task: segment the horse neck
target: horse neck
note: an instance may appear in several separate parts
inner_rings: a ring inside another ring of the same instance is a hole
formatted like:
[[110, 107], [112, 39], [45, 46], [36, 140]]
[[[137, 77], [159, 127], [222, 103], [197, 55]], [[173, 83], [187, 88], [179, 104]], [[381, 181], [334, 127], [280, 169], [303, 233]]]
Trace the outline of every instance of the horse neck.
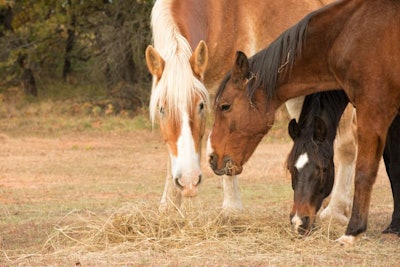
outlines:
[[208, 46], [209, 58], [209, 65], [204, 76], [204, 83], [212, 95], [215, 92], [221, 80], [234, 62], [236, 51], [240, 50], [248, 55], [252, 55], [260, 50], [270, 44], [274, 37], [297, 22], [306, 14], [322, 6], [319, 0], [315, 0], [311, 1], [307, 0], [286, 0], [282, 1], [270, 0], [258, 1], [260, 0], [249, 0], [245, 1], [237, 0], [169, 0], [173, 18], [183, 37], [185, 37], [193, 50], [197, 45], [200, 40], [205, 40]]
[[336, 136], [337, 128], [341, 117], [348, 103], [348, 99], [346, 94], [341, 90], [337, 90], [333, 91], [317, 93], [310, 95], [306, 96], [301, 114], [300, 113], [299, 124], [300, 128], [309, 132], [313, 132], [313, 120], [315, 116], [320, 116], [325, 123], [327, 127], [327, 139], [332, 145]]
[[335, 2], [312, 13], [308, 24], [303, 46], [299, 56], [294, 62], [292, 67], [285, 70], [288, 74], [281, 76], [277, 90], [277, 97], [285, 101], [288, 99], [317, 92], [333, 90], [341, 87], [340, 85], [332, 74], [329, 64], [329, 56], [330, 50], [348, 21], [351, 17], [362, 4], [363, 0], [348, 0]]

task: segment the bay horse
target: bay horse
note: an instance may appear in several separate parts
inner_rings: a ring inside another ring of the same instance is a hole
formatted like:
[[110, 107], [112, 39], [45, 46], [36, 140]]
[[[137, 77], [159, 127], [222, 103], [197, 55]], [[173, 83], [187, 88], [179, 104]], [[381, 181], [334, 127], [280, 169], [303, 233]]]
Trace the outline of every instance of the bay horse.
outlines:
[[358, 144], [354, 186], [354, 195], [351, 216], [345, 234], [337, 240], [342, 244], [351, 245], [355, 243], [360, 235], [366, 231], [372, 187], [376, 179], [380, 159], [383, 153], [388, 129], [400, 108], [400, 60], [400, 26], [399, 22], [400, 0], [344, 0], [332, 3], [308, 15], [282, 34], [268, 47], [257, 53], [249, 60], [243, 52], [238, 51], [233, 67], [223, 80], [217, 94], [214, 107], [215, 117], [212, 131], [209, 137], [209, 144], [212, 150], [209, 154], [209, 164], [216, 174], [238, 175], [242, 172], [243, 164], [248, 160], [263, 137], [273, 125], [276, 109], [288, 99], [317, 92], [343, 88], [351, 103], [356, 107]]
[[[264, 1], [252, 0], [247, 1], [229, 0], [157, 0], [152, 10], [151, 19], [154, 46], [149, 45], [145, 52], [148, 68], [153, 77], [153, 81], [149, 109], [151, 119], [153, 123], [158, 119], [162, 136], [168, 148], [169, 157], [167, 175], [164, 191], [159, 206], [163, 210], [170, 206], [178, 208], [183, 197], [193, 197], [197, 195], [198, 187], [202, 179], [202, 171], [200, 166], [201, 150], [201, 142], [205, 131], [206, 115], [209, 105], [209, 93], [212, 99], [219, 83], [235, 59], [235, 50], [242, 50], [249, 54], [254, 54], [266, 46], [285, 29], [292, 25], [307, 13], [322, 6], [320, 0], [288, 0], [280, 1], [268, 0]], [[224, 193], [223, 208], [236, 210], [242, 207], [236, 176], [230, 177], [223, 177]]]
[[[333, 161], [334, 153], [333, 145], [339, 120], [342, 115], [341, 124], [343, 124], [342, 120], [352, 120], [355, 114], [347, 112], [342, 116], [343, 111], [349, 100], [343, 91], [328, 91], [306, 96], [298, 123], [294, 118], [288, 125], [288, 132], [294, 142], [293, 146], [288, 156], [287, 167], [291, 174], [294, 197], [294, 203], [291, 215], [291, 221], [294, 231], [300, 233], [306, 233], [311, 229], [316, 214], [321, 206], [322, 202], [331, 192], [334, 179], [334, 165]], [[400, 144], [399, 140], [400, 132], [400, 115], [397, 115], [389, 129], [383, 156], [393, 195], [394, 207], [391, 223], [382, 233], [394, 233], [400, 236], [400, 196], [396, 193], [400, 191]], [[352, 179], [348, 179], [344, 184], [350, 188]], [[351, 190], [342, 190], [342, 194], [350, 195]], [[346, 109], [352, 111], [353, 107], [349, 104]]]

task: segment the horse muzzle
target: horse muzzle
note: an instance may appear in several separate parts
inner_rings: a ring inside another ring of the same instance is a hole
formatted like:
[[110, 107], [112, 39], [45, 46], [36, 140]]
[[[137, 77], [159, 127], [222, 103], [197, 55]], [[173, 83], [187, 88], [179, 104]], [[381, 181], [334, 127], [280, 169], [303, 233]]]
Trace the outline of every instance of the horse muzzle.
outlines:
[[222, 162], [222, 166], [220, 169], [218, 165], [219, 161], [219, 157], [214, 153], [209, 154], [209, 165], [216, 175], [226, 175], [231, 176], [236, 175], [241, 173], [243, 168], [242, 167], [235, 164], [233, 160], [229, 157], [224, 157]]
[[177, 177], [179, 178], [174, 178], [175, 184], [180, 190], [183, 197], [193, 197], [197, 196], [198, 191], [198, 187], [200, 184], [202, 179], [202, 175], [199, 175], [197, 180], [189, 179], [191, 180], [187, 180]]
[[310, 233], [313, 227], [315, 219], [315, 216], [301, 215], [297, 213], [293, 214], [290, 215], [290, 220], [292, 232], [302, 235], [306, 235]]

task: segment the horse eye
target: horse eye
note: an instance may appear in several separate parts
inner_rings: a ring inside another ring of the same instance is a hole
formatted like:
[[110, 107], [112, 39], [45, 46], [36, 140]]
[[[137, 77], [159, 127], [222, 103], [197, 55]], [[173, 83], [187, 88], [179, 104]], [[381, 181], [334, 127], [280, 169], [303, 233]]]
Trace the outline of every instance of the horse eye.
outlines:
[[199, 109], [201, 112], [204, 108], [204, 104], [202, 101], [199, 105]]
[[230, 104], [224, 104], [222, 105], [221, 106], [221, 111], [226, 111], [230, 110], [231, 106]]

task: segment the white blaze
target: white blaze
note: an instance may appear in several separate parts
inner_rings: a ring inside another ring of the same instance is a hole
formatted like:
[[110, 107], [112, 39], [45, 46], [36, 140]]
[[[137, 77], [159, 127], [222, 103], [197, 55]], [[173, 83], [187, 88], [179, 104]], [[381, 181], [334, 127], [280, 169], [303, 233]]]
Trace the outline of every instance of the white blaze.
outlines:
[[293, 226], [296, 231], [297, 231], [302, 224], [303, 223], [301, 219], [298, 215], [297, 212], [296, 213], [293, 217], [291, 221]]
[[182, 176], [184, 182], [188, 182], [187, 178], [191, 179], [192, 177], [197, 178], [201, 175], [200, 160], [200, 155], [196, 152], [193, 138], [189, 122], [189, 117], [186, 112], [182, 112], [182, 119], [181, 132], [177, 142], [178, 155], [177, 157], [171, 156], [172, 169], [172, 173], [173, 177]]
[[295, 164], [295, 166], [299, 172], [309, 161], [309, 159], [307, 153], [302, 153], [304, 154], [300, 155]]

